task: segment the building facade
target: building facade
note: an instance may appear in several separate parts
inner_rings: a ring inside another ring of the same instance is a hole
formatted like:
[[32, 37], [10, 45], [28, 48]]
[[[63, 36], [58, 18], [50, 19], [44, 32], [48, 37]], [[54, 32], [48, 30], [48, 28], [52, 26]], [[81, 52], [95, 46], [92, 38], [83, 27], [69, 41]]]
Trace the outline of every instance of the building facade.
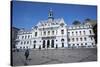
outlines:
[[11, 36], [12, 34], [11, 38], [12, 44], [11, 42], [11, 47], [12, 49], [16, 48], [16, 42], [18, 31], [21, 30], [15, 27], [11, 27]]
[[56, 19], [53, 17], [53, 13], [52, 9], [50, 9], [48, 15], [48, 19], [46, 20], [39, 21], [37, 25], [33, 27], [31, 27], [33, 28], [29, 31], [22, 29], [18, 32], [16, 41], [17, 41], [16, 45], [17, 49], [35, 49], [39, 48], [44, 49], [48, 49], [63, 48], [79, 48], [84, 47], [88, 48], [96, 46], [95, 45], [94, 35], [93, 31], [92, 27], [93, 28], [91, 24], [87, 23], [78, 25], [67, 25], [64, 20], [65, 19], [61, 18]]

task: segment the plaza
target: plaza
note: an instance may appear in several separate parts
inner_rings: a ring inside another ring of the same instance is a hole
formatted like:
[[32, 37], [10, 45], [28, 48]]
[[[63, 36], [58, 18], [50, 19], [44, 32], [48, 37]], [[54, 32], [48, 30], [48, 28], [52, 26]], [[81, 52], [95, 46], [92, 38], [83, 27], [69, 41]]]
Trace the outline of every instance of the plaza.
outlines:
[[25, 60], [25, 56], [24, 55], [25, 51], [21, 51], [21, 49], [18, 53], [17, 51], [13, 52], [13, 57], [12, 58], [14, 67], [15, 66], [30, 65], [36, 65], [51, 64], [65, 63], [84, 62], [93, 61], [97, 61], [97, 48], [76, 48], [78, 49], [73, 48], [67, 49], [69, 48], [65, 49], [47, 49], [41, 50], [37, 49], [39, 50], [33, 49], [34, 50], [30, 50], [29, 49], [30, 53], [28, 60]]

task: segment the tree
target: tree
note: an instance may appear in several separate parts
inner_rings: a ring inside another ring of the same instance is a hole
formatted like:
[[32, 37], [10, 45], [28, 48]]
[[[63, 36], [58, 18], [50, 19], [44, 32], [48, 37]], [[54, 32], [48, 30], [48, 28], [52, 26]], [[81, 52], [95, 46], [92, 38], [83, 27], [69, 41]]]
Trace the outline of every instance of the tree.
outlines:
[[97, 24], [93, 27], [93, 31], [95, 35], [94, 38], [95, 38], [95, 42], [97, 45]]
[[82, 23], [80, 21], [76, 20], [71, 24], [76, 25], [80, 25]]
[[91, 19], [90, 18], [86, 18], [85, 21], [88, 22], [86, 21], [91, 21]]

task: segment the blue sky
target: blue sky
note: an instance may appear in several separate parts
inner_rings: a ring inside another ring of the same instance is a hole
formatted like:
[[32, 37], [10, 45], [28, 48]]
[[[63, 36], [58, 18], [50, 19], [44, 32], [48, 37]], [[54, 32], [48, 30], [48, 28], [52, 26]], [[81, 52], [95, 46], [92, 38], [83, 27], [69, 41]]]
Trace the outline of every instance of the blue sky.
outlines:
[[54, 14], [54, 18], [64, 18], [66, 24], [71, 25], [74, 20], [78, 20], [82, 22], [84, 21], [84, 19], [88, 18], [96, 20], [97, 18], [97, 8], [96, 6], [82, 5], [65, 4], [56, 4], [52, 3], [54, 4], [49, 3], [45, 3], [33, 2], [17, 1], [13, 1], [12, 14], [12, 26], [19, 28], [31, 29], [31, 27], [37, 24], [40, 20], [44, 20], [48, 19], [48, 11], [51, 7], [52, 9]]

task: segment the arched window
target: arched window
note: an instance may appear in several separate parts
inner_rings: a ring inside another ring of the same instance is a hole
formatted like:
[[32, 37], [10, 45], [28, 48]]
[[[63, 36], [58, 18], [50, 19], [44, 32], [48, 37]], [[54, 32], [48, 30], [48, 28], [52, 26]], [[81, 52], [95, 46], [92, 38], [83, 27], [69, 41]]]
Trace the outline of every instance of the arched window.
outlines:
[[35, 32], [35, 36], [37, 36], [37, 32]]
[[50, 35], [50, 31], [48, 31], [48, 35]]
[[34, 43], [36, 43], [36, 40], [34, 40]]
[[85, 42], [86, 41], [86, 37], [84, 37]]
[[84, 44], [87, 45], [87, 43]]
[[54, 31], [52, 31], [52, 35], [54, 35]]
[[81, 36], [81, 31], [79, 31], [80, 33]]
[[68, 38], [69, 43], [70, 42], [70, 38]]
[[90, 35], [92, 33], [91, 29], [90, 31], [89, 29]]
[[23, 42], [20, 43], [23, 44]]
[[64, 30], [61, 30], [61, 34], [64, 34]]
[[25, 36], [22, 36], [22, 40], [24, 37]]
[[85, 31], [82, 32], [85, 34]]
[[74, 32], [72, 32], [72, 35], [74, 35]]
[[29, 44], [29, 41], [27, 41], [27, 44]]
[[78, 41], [78, 38], [75, 39]]
[[64, 42], [64, 39], [61, 39], [62, 42]]
[[80, 38], [80, 41], [82, 41], [82, 38]]
[[24, 41], [24, 44], [26, 44], [26, 41]]
[[44, 31], [44, 35], [46, 35], [46, 31]]
[[77, 35], [77, 30], [76, 33]]
[[72, 38], [72, 41], [74, 41], [74, 38]]

